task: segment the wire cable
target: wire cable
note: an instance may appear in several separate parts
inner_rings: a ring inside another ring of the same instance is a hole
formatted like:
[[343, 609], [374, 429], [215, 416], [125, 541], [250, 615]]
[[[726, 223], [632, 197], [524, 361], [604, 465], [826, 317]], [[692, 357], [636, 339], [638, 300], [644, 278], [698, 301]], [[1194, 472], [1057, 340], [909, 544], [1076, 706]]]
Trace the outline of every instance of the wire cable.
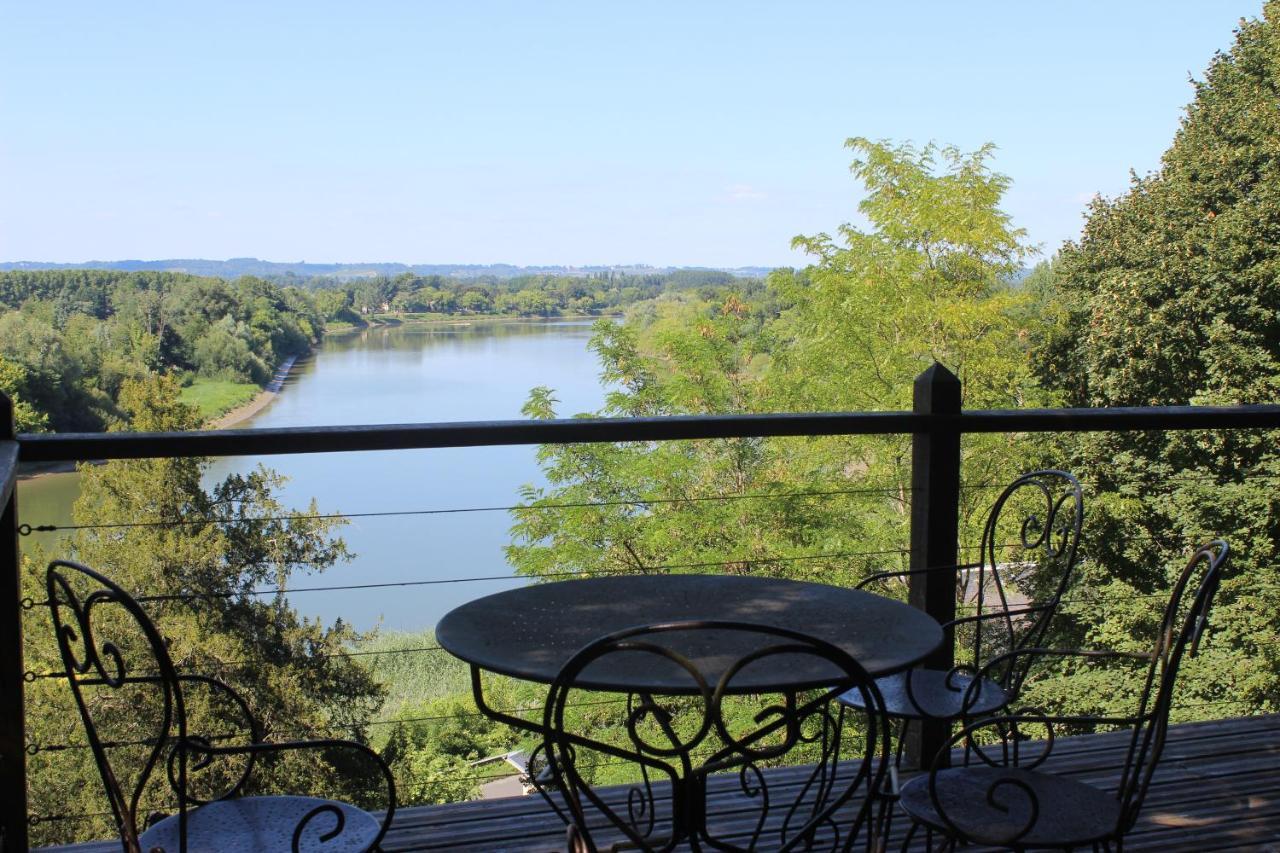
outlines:
[[541, 504], [525, 504], [412, 510], [372, 511], [365, 512], [221, 518], [213, 517], [136, 522], [107, 522], [81, 525], [75, 524], [62, 525], [50, 524], [33, 525], [25, 524], [19, 526], [19, 534], [24, 535], [39, 532], [190, 526], [210, 524], [230, 525], [251, 522], [287, 522], [317, 520], [343, 520], [367, 518], [443, 515], [469, 513], [598, 508], [620, 506], [651, 506], [689, 503], [826, 497], [870, 494], [897, 495], [897, 487], [868, 488], [729, 495], [692, 496], [673, 498], [645, 498]]

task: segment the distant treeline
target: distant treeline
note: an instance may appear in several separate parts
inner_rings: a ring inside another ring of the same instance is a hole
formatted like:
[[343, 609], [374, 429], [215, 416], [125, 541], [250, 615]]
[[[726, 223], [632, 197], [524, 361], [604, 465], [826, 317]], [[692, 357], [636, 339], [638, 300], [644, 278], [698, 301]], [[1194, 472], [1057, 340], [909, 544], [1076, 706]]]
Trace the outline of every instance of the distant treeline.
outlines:
[[723, 271], [741, 278], [763, 278], [771, 269], [766, 267], [712, 268], [655, 267], [641, 264], [617, 265], [566, 266], [562, 265], [522, 266], [507, 264], [450, 264], [342, 263], [273, 262], [253, 258], [233, 258], [228, 260], [186, 259], [91, 261], [82, 263], [0, 262], [0, 271], [14, 270], [23, 271], [77, 269], [109, 270], [131, 272], [172, 272], [232, 279], [247, 275], [287, 281], [323, 277], [351, 280], [378, 276], [391, 277], [405, 272], [417, 275], [439, 275], [456, 278], [480, 278], [505, 279], [530, 275], [564, 275], [582, 277], [611, 272], [633, 275], [664, 275], [680, 270], [695, 271]]
[[680, 269], [669, 273], [636, 275], [613, 272], [598, 273], [588, 277], [559, 275], [529, 275], [504, 279], [486, 277], [459, 279], [436, 275], [421, 276], [406, 272], [393, 278], [377, 277], [356, 283], [317, 278], [307, 284], [315, 290], [315, 301], [328, 320], [359, 324], [376, 314], [483, 314], [545, 317], [607, 313], [666, 292], [692, 290], [709, 293], [731, 286], [747, 293], [763, 289], [760, 279], [740, 279], [728, 273], [711, 270]]
[[542, 317], [609, 313], [669, 291], [695, 291], [707, 295], [728, 286], [744, 292], [761, 291], [763, 283], [712, 270], [683, 269], [663, 274], [632, 275], [610, 271], [588, 276], [532, 275], [513, 278], [455, 278], [407, 273], [352, 282], [316, 278], [294, 286], [250, 276], [229, 280], [180, 273], [82, 269], [0, 271], [0, 389], [15, 399], [20, 430], [98, 431], [123, 417], [117, 401], [124, 380], [152, 374], [175, 374], [186, 384], [208, 379], [264, 385], [283, 358], [305, 352], [322, 337], [327, 324], [365, 324], [378, 314], [535, 316]]

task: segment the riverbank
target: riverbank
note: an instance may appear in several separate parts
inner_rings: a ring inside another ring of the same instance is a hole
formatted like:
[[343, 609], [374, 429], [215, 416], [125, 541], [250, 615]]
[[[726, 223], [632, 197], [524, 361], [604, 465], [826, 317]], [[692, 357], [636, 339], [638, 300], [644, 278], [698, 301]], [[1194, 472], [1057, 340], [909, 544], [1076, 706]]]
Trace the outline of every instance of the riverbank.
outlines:
[[[206, 424], [204, 429], [215, 430], [227, 429], [253, 416], [268, 406], [279, 393], [298, 358], [290, 355], [279, 367], [268, 385], [250, 401], [231, 410]], [[22, 480], [30, 480], [53, 474], [73, 472], [77, 466], [75, 462], [21, 463], [17, 479]], [[102, 464], [98, 460], [92, 464]]]
[[[336, 338], [342, 338], [356, 333], [405, 325], [468, 326], [481, 327], [506, 323], [557, 323], [599, 319], [603, 317], [616, 318], [615, 314], [567, 315], [555, 317], [520, 317], [500, 315], [439, 315], [431, 318], [412, 317], [392, 322], [381, 321], [374, 325], [329, 329], [328, 334]], [[290, 357], [280, 365], [272, 379], [264, 389], [247, 402], [209, 421], [203, 429], [220, 430], [232, 428], [261, 412], [273, 402], [296, 363], [298, 357]], [[52, 474], [68, 473], [75, 471], [75, 463], [55, 462], [51, 463], [28, 463], [20, 465], [18, 479], [29, 480]]]
[[382, 314], [371, 314], [363, 325], [346, 324], [328, 326], [327, 331], [342, 333], [406, 325], [429, 325], [468, 326], [473, 324], [511, 322], [553, 322], [595, 320], [605, 318], [621, 318], [624, 313], [570, 314], [547, 316], [532, 316], [513, 314], [438, 314], [424, 313]]
[[297, 356], [290, 356], [277, 370], [272, 379], [264, 389], [250, 401], [224, 414], [207, 425], [208, 429], [216, 430], [227, 429], [255, 415], [272, 402], [278, 394], [297, 360]]

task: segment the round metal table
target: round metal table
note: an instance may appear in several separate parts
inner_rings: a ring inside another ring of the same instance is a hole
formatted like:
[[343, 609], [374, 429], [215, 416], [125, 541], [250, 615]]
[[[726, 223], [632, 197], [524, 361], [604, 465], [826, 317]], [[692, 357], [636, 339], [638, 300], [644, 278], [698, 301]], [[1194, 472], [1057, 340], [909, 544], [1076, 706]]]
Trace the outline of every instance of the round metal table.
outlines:
[[[565, 738], [537, 721], [492, 708], [484, 699], [482, 670], [546, 685], [556, 683], [562, 669], [578, 651], [599, 638], [630, 628], [680, 622], [750, 623], [788, 630], [826, 641], [851, 655], [873, 678], [910, 668], [936, 648], [944, 638], [940, 626], [930, 616], [905, 604], [858, 590], [783, 579], [722, 575], [651, 575], [608, 577], [532, 585], [480, 598], [452, 610], [438, 624], [435, 637], [444, 649], [471, 665], [472, 692], [479, 709], [490, 718], [548, 738]], [[794, 697], [801, 691], [830, 688], [843, 680], [833, 662], [811, 655], [784, 654], [763, 658], [744, 670], [734, 665], [760, 648], [760, 632], [701, 627], [661, 633], [661, 645], [679, 654], [714, 686], [727, 671], [734, 671], [728, 693], [789, 695], [793, 698], [758, 718], [761, 737], [783, 725], [780, 707], [795, 708]], [[750, 846], [792, 846], [759, 840], [770, 806], [765, 780], [748, 756], [735, 764], [721, 761], [741, 745], [731, 745], [707, 765], [690, 764], [692, 743], [665, 754], [682, 754], [684, 773], [671, 772], [671, 830], [661, 843], [649, 844], [657, 802], [648, 774], [628, 795], [626, 816], [608, 811], [610, 821], [642, 849], [658, 849], [683, 840], [720, 848], [715, 829], [707, 824], [707, 781], [709, 773], [738, 768], [744, 792], [764, 809]], [[593, 659], [571, 682], [573, 688], [627, 693], [631, 714], [663, 714], [653, 697], [695, 693], [688, 670], [657, 654], [614, 654]], [[831, 782], [800, 787], [821, 797], [805, 808], [825, 820], [846, 800], [833, 794]], [[586, 818], [577, 797], [561, 806], [533, 772], [530, 780], [564, 821], [578, 827]], [[822, 766], [838, 761], [838, 746], [831, 750], [823, 737]], [[574, 735], [573, 742], [585, 749], [600, 746], [587, 737]], [[649, 816], [648, 830], [637, 830], [636, 815]], [[783, 824], [783, 833], [802, 802], [796, 800]]]
[[[877, 677], [904, 670], [921, 660], [939, 645], [944, 637], [938, 623], [924, 612], [896, 601], [859, 590], [784, 579], [723, 575], [650, 575], [610, 577], [536, 584], [476, 599], [449, 612], [437, 626], [436, 639], [449, 653], [483, 670], [549, 685], [573, 654], [594, 639], [629, 627], [690, 620], [753, 622], [797, 631], [834, 644], [855, 658], [871, 675]], [[664, 693], [687, 691], [688, 680], [659, 662], [631, 659], [604, 671], [589, 668], [576, 683], [586, 689]], [[748, 652], [758, 637], [701, 632], [683, 648], [677, 635], [670, 643], [713, 679], [722, 669]], [[781, 665], [772, 668], [758, 667], [738, 683], [744, 690], [797, 688], [822, 684], [814, 671]]]

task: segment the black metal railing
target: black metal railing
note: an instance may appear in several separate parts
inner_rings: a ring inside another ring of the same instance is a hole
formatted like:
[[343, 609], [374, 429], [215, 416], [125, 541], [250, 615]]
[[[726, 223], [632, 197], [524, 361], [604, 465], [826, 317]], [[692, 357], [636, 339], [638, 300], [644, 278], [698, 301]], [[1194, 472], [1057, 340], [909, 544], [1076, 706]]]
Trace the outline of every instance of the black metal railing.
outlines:
[[[961, 437], [973, 433], [1003, 433], [1280, 428], [1280, 405], [1221, 407], [1188, 406], [1109, 409], [1049, 409], [961, 412], [959, 380], [937, 365], [917, 378], [912, 412], [787, 414], [489, 422], [151, 433], [16, 435], [11, 402], [0, 393], [0, 571], [8, 604], [0, 610], [0, 791], [0, 825], [4, 850], [28, 850], [29, 815], [26, 798], [26, 761], [30, 748], [24, 718], [24, 686], [28, 678], [53, 674], [27, 672], [22, 657], [22, 614], [40, 603], [22, 600], [19, 572], [19, 521], [15, 483], [18, 463], [164, 457], [238, 456], [555, 443], [662, 441], [758, 437], [911, 434], [912, 438], [910, 568], [952, 567], [960, 561], [957, 531], [961, 484]], [[941, 622], [954, 617], [956, 605], [954, 572], [938, 571], [913, 574], [908, 598]], [[924, 726], [918, 748], [930, 755], [947, 735], [944, 725]], [[944, 669], [951, 667], [955, 650], [944, 647], [925, 663]], [[44, 750], [75, 748], [75, 744], [35, 745]], [[408, 515], [459, 510], [405, 510]], [[511, 507], [476, 507], [473, 511], [499, 511]]]

